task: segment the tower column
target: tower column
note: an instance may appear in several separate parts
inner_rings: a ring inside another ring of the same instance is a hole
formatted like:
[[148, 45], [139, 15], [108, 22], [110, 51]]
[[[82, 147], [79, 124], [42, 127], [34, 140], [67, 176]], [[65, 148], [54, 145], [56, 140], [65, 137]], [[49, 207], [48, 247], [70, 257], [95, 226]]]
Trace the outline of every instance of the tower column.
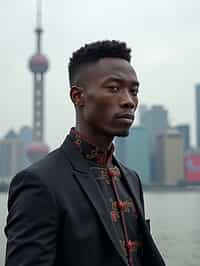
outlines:
[[44, 94], [43, 86], [44, 81], [43, 74], [37, 73], [35, 74], [34, 75], [34, 87], [35, 85], [34, 92], [34, 100], [33, 104], [34, 108], [33, 113], [33, 141], [37, 141], [42, 142], [44, 137]]
[[42, 46], [42, 36], [43, 30], [41, 24], [41, 2], [42, 1], [38, 0], [37, 17], [37, 25], [35, 30], [36, 36], [36, 50], [35, 54], [31, 58], [29, 64], [30, 69], [33, 74], [34, 89], [33, 92], [33, 141], [27, 149], [27, 153], [32, 162], [34, 162], [40, 159], [48, 153], [48, 146], [44, 142], [44, 74], [47, 72], [49, 64], [46, 56], [42, 54], [41, 50]]

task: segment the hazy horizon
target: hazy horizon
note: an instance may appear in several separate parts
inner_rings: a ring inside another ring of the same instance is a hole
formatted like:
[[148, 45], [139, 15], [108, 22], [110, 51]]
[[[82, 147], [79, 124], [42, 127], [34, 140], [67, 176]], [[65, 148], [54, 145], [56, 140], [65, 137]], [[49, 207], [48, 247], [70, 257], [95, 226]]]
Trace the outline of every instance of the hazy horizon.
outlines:
[[[200, 16], [200, 2], [196, 0], [188, 1], [175, 1], [149, 0], [147, 5], [144, 0], [133, 1], [127, 0], [120, 2], [114, 1], [80, 0], [68, 1], [60, 0], [59, 2], [43, 1], [43, 17], [42, 22], [44, 30], [42, 49], [43, 53], [48, 56], [50, 63], [50, 69], [45, 78], [45, 95], [46, 139], [48, 144], [53, 148], [59, 145], [74, 122], [74, 110], [68, 96], [69, 92], [67, 72], [67, 64], [72, 52], [87, 42], [104, 39], [115, 39], [125, 41], [132, 50], [132, 64], [138, 75], [140, 82], [140, 102], [147, 105], [162, 104], [169, 112], [169, 118], [172, 126], [182, 123], [187, 123], [191, 124], [192, 142], [195, 143], [195, 112], [194, 85], [200, 81], [200, 38], [199, 34]], [[33, 82], [32, 75], [27, 67], [29, 58], [35, 51], [36, 0], [6, 1], [0, 0], [0, 28], [1, 32], [0, 55], [0, 70], [1, 76], [0, 83], [1, 95], [0, 110], [1, 116], [0, 139], [11, 127], [18, 131], [21, 125], [32, 125], [32, 104]]]

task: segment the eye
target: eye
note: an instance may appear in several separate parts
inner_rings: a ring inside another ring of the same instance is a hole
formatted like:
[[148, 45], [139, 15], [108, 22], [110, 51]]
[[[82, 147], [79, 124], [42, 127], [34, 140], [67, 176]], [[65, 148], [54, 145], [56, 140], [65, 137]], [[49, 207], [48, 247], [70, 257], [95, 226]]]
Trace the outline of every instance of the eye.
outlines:
[[108, 86], [109, 91], [113, 93], [115, 93], [119, 91], [121, 89], [117, 86]]
[[132, 96], [137, 96], [138, 94], [138, 88], [134, 88], [136, 87], [132, 88], [131, 87], [130, 92], [134, 95]]

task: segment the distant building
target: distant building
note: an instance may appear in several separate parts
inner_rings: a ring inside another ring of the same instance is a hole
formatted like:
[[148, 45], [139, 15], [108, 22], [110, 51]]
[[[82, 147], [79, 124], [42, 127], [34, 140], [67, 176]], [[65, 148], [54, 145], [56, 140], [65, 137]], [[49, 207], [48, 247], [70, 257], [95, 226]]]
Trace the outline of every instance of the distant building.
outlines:
[[0, 176], [9, 177], [13, 176], [14, 175], [23, 168], [23, 162], [24, 156], [23, 145], [19, 139], [17, 138], [7, 138], [0, 140]]
[[187, 124], [182, 124], [184, 125], [180, 125], [176, 126], [176, 129], [182, 134], [184, 142], [184, 150], [187, 151], [190, 149], [190, 126]]
[[195, 93], [196, 109], [196, 135], [197, 147], [200, 147], [200, 83], [198, 84], [196, 84], [195, 89]]
[[130, 131], [130, 132], [129, 136], [124, 138], [122, 137], [117, 137], [115, 142], [116, 148], [116, 155], [118, 159], [128, 167], [135, 170], [140, 176], [143, 184], [150, 184], [151, 180], [150, 179], [150, 159], [149, 140], [149, 136], [147, 130], [142, 127], [133, 127]]
[[31, 128], [27, 126], [22, 126], [18, 134], [12, 129], [7, 132], [3, 139], [0, 140], [0, 174], [1, 178], [3, 177], [8, 178], [6, 177], [11, 177], [19, 171], [26, 167], [30, 165], [30, 162], [27, 157], [26, 152], [27, 147], [32, 141], [32, 130]]
[[141, 104], [139, 106], [139, 115], [138, 113], [139, 117], [139, 123], [142, 124], [143, 119], [143, 115], [145, 115], [145, 114], [148, 110], [148, 109], [147, 105]]
[[4, 138], [7, 139], [16, 139], [18, 136], [16, 132], [12, 129], [10, 129], [6, 134]]
[[19, 139], [23, 144], [24, 156], [23, 164], [23, 168], [25, 168], [31, 164], [31, 162], [27, 155], [27, 148], [32, 142], [32, 128], [31, 128], [28, 126], [22, 126], [20, 130], [18, 135]]
[[26, 126], [23, 126], [21, 127], [18, 135], [20, 140], [24, 143], [25, 146], [29, 145], [32, 141], [32, 128], [29, 128], [31, 127], [24, 125]]
[[183, 136], [176, 130], [168, 130], [167, 132], [158, 136], [157, 137], [157, 158], [156, 156], [157, 164], [157, 172], [159, 176], [159, 180], [160, 184], [167, 185], [175, 185], [184, 180], [184, 145]]
[[168, 117], [168, 113], [166, 109], [161, 105], [154, 105], [149, 109], [145, 107], [147, 106], [142, 106], [139, 110], [140, 116], [139, 114], [140, 120], [140, 125], [145, 128], [148, 132], [150, 139], [150, 153], [151, 175], [154, 182], [159, 182], [157, 172], [157, 161], [155, 160], [156, 154], [156, 137], [160, 134], [164, 133], [169, 127]]
[[[161, 134], [167, 130], [169, 126], [168, 117], [168, 112], [166, 111], [162, 105], [154, 105], [149, 109], [148, 110], [145, 106], [143, 107], [142, 108], [142, 113], [140, 116], [140, 125], [148, 130], [148, 131], [150, 135], [150, 147], [152, 152], [156, 151], [155, 150], [155, 146], [156, 136], [159, 136], [157, 135]], [[141, 113], [141, 108], [140, 111]]]
[[200, 151], [199, 149], [197, 150], [192, 150], [186, 153], [184, 160], [184, 161], [185, 179], [186, 183], [193, 184], [200, 184]]

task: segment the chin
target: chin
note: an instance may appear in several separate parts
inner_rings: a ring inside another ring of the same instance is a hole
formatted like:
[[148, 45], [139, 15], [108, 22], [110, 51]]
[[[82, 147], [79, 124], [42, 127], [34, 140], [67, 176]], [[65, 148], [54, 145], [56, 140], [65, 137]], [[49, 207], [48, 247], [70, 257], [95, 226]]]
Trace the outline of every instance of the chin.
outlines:
[[129, 129], [126, 129], [116, 132], [115, 136], [120, 137], [127, 137], [129, 134]]

